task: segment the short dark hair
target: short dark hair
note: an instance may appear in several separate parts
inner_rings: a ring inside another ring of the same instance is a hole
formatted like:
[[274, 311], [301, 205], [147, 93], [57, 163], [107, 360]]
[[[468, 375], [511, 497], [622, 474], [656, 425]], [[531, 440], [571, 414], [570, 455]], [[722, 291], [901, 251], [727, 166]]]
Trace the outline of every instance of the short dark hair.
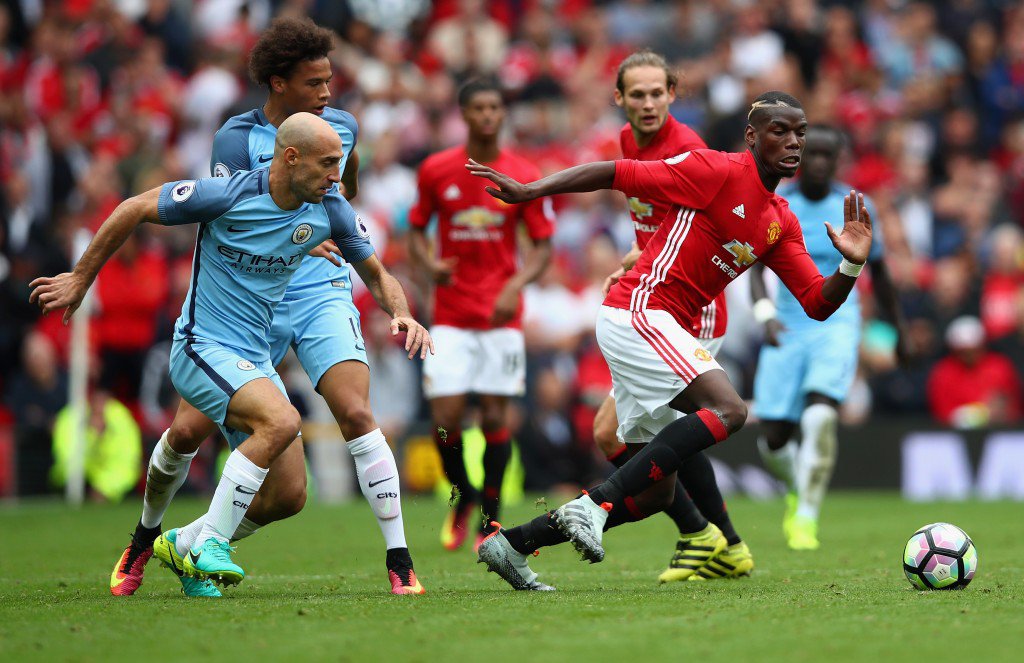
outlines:
[[271, 77], [276, 76], [284, 78], [290, 77], [296, 67], [302, 62], [317, 60], [328, 56], [334, 46], [334, 35], [332, 31], [318, 26], [308, 17], [281, 17], [274, 20], [269, 28], [264, 31], [251, 51], [248, 69], [251, 80], [258, 85], [269, 86]]
[[847, 135], [844, 131], [833, 125], [829, 124], [810, 124], [807, 131], [808, 136], [812, 133], [821, 133], [830, 135], [835, 138], [840, 152], [846, 145], [848, 140]]
[[762, 114], [767, 113], [770, 108], [787, 107], [803, 110], [802, 104], [794, 97], [784, 92], [778, 91], [768, 91], [758, 96], [752, 103], [747, 118], [751, 124], [761, 119]]
[[468, 106], [474, 95], [483, 92], [496, 92], [501, 97], [504, 104], [504, 90], [496, 79], [490, 77], [472, 78], [464, 83], [459, 89], [457, 95], [457, 100], [460, 107], [464, 107]]
[[663, 56], [649, 49], [642, 49], [627, 56], [619, 65], [616, 80], [616, 87], [620, 93], [624, 93], [624, 78], [625, 72], [632, 68], [647, 66], [661, 68], [665, 73], [667, 86], [670, 90], [678, 85], [678, 76], [669, 66]]

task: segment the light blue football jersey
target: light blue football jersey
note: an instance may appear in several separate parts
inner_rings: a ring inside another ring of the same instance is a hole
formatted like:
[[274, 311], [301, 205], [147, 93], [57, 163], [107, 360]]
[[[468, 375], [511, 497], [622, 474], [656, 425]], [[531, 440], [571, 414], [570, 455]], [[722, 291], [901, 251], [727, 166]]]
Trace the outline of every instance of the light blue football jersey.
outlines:
[[213, 178], [167, 183], [161, 189], [158, 206], [160, 223], [167, 225], [200, 223], [190, 287], [174, 331], [176, 339], [202, 339], [216, 342], [238, 351], [254, 362], [269, 361], [270, 351], [268, 341], [274, 309], [284, 296], [286, 288], [308, 252], [327, 239], [334, 239], [348, 262], [358, 262], [369, 258], [374, 251], [352, 208], [340, 194], [332, 191], [318, 204], [305, 203], [295, 210], [281, 210], [270, 196], [267, 167], [253, 171], [241, 171], [227, 178]]
[[[211, 172], [214, 177], [228, 176], [241, 170], [252, 170], [266, 166], [272, 159], [277, 128], [268, 121], [262, 109], [258, 108], [229, 119], [215, 135], [211, 160]], [[336, 266], [326, 259], [306, 261], [294, 276], [288, 290], [292, 292], [305, 288], [325, 286], [340, 289], [351, 299], [351, 281], [349, 265]], [[354, 117], [348, 112], [332, 108], [325, 108], [321, 116], [338, 134], [342, 142], [343, 154], [339, 169], [343, 173], [349, 156], [355, 147], [359, 127]]]
[[[808, 253], [822, 274], [827, 277], [835, 272], [842, 260], [841, 254], [834, 248], [823, 223], [827, 221], [838, 231], [843, 227], [843, 215], [844, 197], [850, 192], [850, 187], [836, 182], [826, 197], [816, 201], [809, 200], [801, 193], [798, 183], [788, 183], [776, 192], [788, 201], [791, 210], [799, 221]], [[822, 324], [832, 325], [841, 324], [860, 326], [860, 310], [858, 293], [855, 288], [841, 307], [824, 322], [815, 321], [808, 317], [797, 299], [784, 287], [780, 286], [776, 296], [777, 318], [787, 329], [794, 329]], [[873, 202], [866, 198], [865, 203], [874, 224], [869, 261], [881, 259], [883, 253], [881, 234]]]

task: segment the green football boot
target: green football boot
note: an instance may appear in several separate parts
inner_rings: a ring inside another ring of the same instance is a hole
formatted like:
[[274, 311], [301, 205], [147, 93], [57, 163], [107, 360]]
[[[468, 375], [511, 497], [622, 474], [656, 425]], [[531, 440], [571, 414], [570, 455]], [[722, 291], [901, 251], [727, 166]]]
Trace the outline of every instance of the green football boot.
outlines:
[[225, 586], [238, 584], [245, 578], [245, 571], [231, 560], [232, 547], [226, 542], [222, 542], [212, 537], [206, 540], [198, 549], [194, 546], [183, 558], [183, 570], [186, 575], [203, 580], [211, 580]]
[[193, 578], [184, 573], [184, 558], [176, 552], [176, 543], [177, 529], [172, 529], [161, 534], [153, 544], [153, 554], [161, 561], [162, 565], [170, 569], [180, 581], [182, 586], [182, 591], [186, 596], [195, 597], [222, 597], [221, 593], [212, 581]]

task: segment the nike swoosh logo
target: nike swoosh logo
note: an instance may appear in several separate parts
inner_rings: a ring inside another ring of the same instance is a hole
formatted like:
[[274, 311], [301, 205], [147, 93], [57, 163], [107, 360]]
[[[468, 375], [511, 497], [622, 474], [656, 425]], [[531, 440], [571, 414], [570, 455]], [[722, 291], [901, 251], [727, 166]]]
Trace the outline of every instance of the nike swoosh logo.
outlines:
[[394, 474], [384, 479], [379, 480], [375, 482], [371, 481], [367, 483], [369, 487], [373, 487], [393, 478], [394, 478]]
[[235, 490], [240, 493], [248, 495], [255, 495], [257, 491], [251, 491], [241, 486], [236, 486]]
[[199, 561], [200, 555], [198, 555], [193, 551], [190, 550], [188, 554], [189, 554], [189, 558], [193, 565], [194, 565]]
[[227, 229], [230, 233], [237, 233], [246, 232], [251, 230], [251, 228], [237, 228], [231, 224]]
[[262, 156], [258, 157], [258, 162], [260, 163], [264, 163], [268, 162], [272, 160], [273, 156], [272, 155], [270, 156]]

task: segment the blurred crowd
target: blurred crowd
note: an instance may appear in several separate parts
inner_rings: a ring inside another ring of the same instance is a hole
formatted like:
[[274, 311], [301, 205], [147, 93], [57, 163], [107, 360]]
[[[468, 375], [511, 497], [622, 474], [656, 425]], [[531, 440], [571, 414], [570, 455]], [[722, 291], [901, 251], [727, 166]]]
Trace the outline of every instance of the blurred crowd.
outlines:
[[[121, 200], [166, 181], [207, 176], [213, 134], [227, 117], [262, 104], [266, 94], [246, 80], [246, 56], [261, 30], [278, 14], [305, 14], [337, 33], [333, 102], [359, 119], [360, 192], [354, 206], [369, 223], [378, 252], [419, 304], [417, 315], [430, 319], [422, 283], [408, 266], [405, 238], [418, 165], [428, 154], [464, 141], [465, 132], [454, 97], [458, 84], [474, 75], [496, 75], [507, 89], [509, 105], [504, 142], [549, 172], [585, 161], [616, 158], [623, 116], [611, 101], [617, 64], [634, 49], [649, 47], [664, 54], [681, 75], [679, 98], [670, 111], [716, 149], [739, 150], [749, 99], [768, 89], [784, 89], [803, 101], [810, 121], [835, 124], [851, 137], [840, 178], [874, 197], [891, 272], [900, 290], [912, 356], [905, 367], [896, 363], [894, 321], [877, 319], [867, 296], [860, 377], [843, 415], [849, 422], [896, 414], [930, 414], [943, 423], [971, 426], [1017, 422], [1022, 416], [1020, 373], [1024, 365], [1024, 3], [1002, 0], [832, 2], [825, 0], [388, 0], [8, 0], [0, 9], [0, 424], [13, 427], [17, 454], [53, 453], [47, 442], [66, 403], [69, 332], [56, 315], [41, 319], [27, 299], [31, 279], [67, 270], [83, 231], [94, 231]], [[556, 258], [547, 273], [527, 290], [525, 323], [530, 385], [515, 422], [530, 485], [586, 480], [599, 464], [592, 450], [591, 420], [611, 381], [592, 337], [601, 284], [630, 244], [632, 231], [622, 195], [604, 192], [557, 199]], [[128, 407], [143, 439], [152, 440], [167, 426], [176, 398], [166, 379], [168, 340], [188, 284], [195, 228], [145, 227], [103, 269], [94, 289], [92, 400], [100, 411], [113, 401]], [[372, 361], [374, 406], [394, 441], [424, 420], [416, 366], [404, 361], [383, 330], [386, 323], [363, 292], [364, 330]], [[742, 392], [749, 395], [761, 332], [750, 316], [746, 282], [730, 287], [730, 327], [722, 361]], [[965, 382], [961, 377], [993, 372], [996, 378]], [[17, 478], [32, 486], [46, 476], [26, 477]], [[105, 430], [102, 415], [89, 424]]]

